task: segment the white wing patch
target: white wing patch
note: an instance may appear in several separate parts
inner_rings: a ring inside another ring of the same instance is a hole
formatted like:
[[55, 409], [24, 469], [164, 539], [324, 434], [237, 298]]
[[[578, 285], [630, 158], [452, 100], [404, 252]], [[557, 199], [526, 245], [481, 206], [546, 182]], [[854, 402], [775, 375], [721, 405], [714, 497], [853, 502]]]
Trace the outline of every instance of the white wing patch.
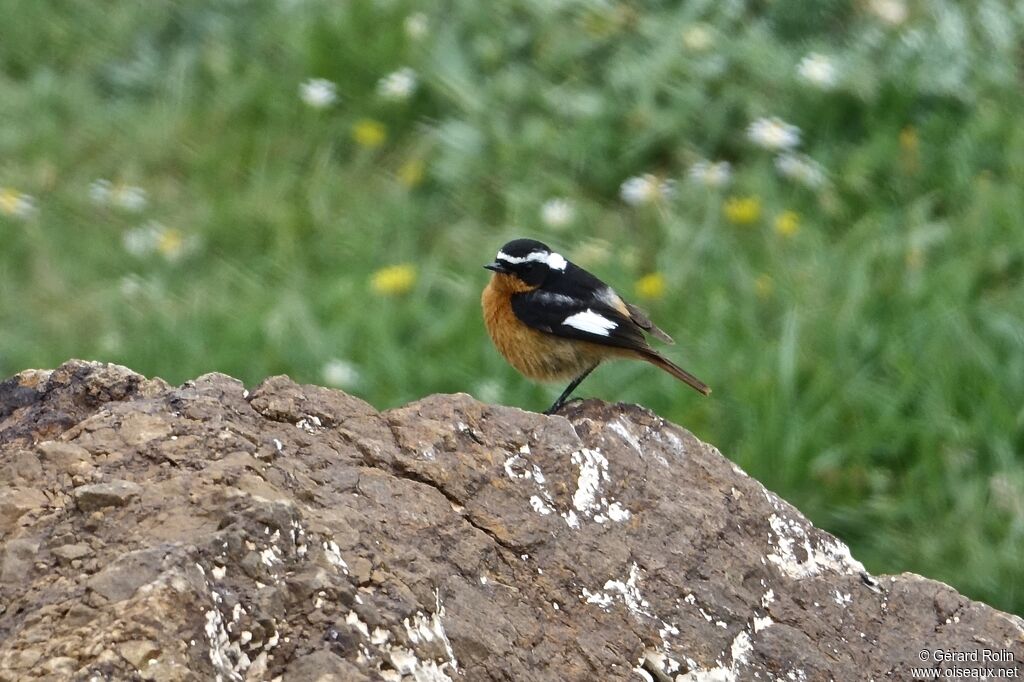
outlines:
[[567, 295], [539, 290], [538, 290], [535, 295], [546, 304], [557, 305], [575, 305], [580, 302], [576, 299]]
[[559, 254], [554, 252], [540, 251], [534, 251], [524, 257], [515, 257], [500, 251], [497, 254], [496, 259], [512, 264], [520, 264], [528, 262], [540, 262], [544, 263], [550, 268], [554, 270], [564, 271], [567, 265], [567, 260]]
[[[564, 271], [567, 265], [566, 259], [558, 253], [553, 252], [547, 254], [544, 260], [550, 269]], [[531, 254], [532, 257], [535, 254]]]
[[595, 312], [588, 308], [588, 309], [582, 312], [576, 313], [566, 318], [562, 324], [589, 333], [602, 336], [609, 336], [610, 331], [618, 326], [617, 323]]

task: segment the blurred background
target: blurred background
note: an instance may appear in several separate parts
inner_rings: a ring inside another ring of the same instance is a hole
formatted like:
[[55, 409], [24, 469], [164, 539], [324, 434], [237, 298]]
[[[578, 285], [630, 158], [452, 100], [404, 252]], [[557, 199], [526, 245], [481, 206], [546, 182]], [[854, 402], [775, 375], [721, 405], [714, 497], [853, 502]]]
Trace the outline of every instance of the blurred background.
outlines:
[[480, 319], [479, 294], [489, 274], [481, 268], [506, 240], [527, 235], [547, 242], [639, 303], [679, 342], [667, 354], [715, 388], [707, 400], [644, 364], [603, 366], [579, 394], [643, 404], [696, 432], [844, 541], [872, 572], [917, 571], [1006, 610], [1024, 614], [1024, 103], [1021, 86], [1024, 5], [1008, 0], [623, 1], [543, 0], [412, 2], [397, 0], [236, 0], [68, 3], [31, 0], [0, 1], [0, 376], [78, 358], [108, 360], [177, 383], [209, 371], [229, 372], [251, 386], [272, 373], [339, 387], [386, 409], [435, 392], [468, 392], [482, 400], [543, 410], [562, 387], [537, 387], [522, 379], [494, 352]]

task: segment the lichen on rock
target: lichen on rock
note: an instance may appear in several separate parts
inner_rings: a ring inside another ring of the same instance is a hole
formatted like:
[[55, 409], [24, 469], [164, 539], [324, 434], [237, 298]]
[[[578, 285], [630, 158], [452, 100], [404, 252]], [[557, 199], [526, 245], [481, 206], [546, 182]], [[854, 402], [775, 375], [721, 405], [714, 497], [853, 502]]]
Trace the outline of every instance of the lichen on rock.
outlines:
[[414, 681], [472, 680], [834, 680], [908, 678], [920, 650], [1002, 649], [1012, 653], [1011, 667], [1024, 661], [1024, 622], [961, 596], [947, 586], [915, 575], [869, 577], [839, 540], [815, 528], [797, 511], [692, 435], [639, 407], [584, 401], [553, 418], [478, 402], [466, 395], [432, 396], [386, 413], [343, 393], [274, 377], [249, 392], [231, 377], [210, 373], [176, 388], [114, 365], [71, 361], [52, 371], [26, 371], [0, 384], [0, 679], [297, 680], [312, 679]]

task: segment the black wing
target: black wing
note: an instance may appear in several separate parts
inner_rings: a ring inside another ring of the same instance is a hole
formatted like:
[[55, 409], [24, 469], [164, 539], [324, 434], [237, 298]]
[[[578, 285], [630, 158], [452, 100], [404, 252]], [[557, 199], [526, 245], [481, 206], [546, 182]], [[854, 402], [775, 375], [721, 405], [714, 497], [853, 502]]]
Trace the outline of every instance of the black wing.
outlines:
[[597, 298], [582, 300], [570, 295], [541, 290], [512, 295], [511, 304], [514, 313], [518, 319], [531, 328], [563, 338], [586, 341], [602, 345], [639, 350], [649, 350], [642, 329], [627, 316]]

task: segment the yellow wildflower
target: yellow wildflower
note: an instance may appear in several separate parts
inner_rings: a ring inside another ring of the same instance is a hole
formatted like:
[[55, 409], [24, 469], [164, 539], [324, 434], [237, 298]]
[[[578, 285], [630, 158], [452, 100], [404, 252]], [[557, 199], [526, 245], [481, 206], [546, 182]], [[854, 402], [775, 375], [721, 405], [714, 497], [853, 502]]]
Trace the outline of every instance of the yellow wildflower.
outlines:
[[654, 272], [641, 277], [635, 284], [635, 290], [636, 294], [639, 298], [651, 300], [661, 298], [664, 294], [666, 287], [666, 283], [664, 275], [659, 272]]
[[900, 131], [899, 138], [900, 147], [906, 152], [911, 153], [915, 152], [917, 150], [919, 142], [917, 131], [913, 126], [907, 126]]
[[383, 144], [387, 138], [387, 127], [382, 123], [373, 119], [365, 118], [356, 122], [352, 128], [352, 136], [356, 143], [363, 147], [370, 148], [376, 148]]
[[915, 128], [911, 126], [907, 126], [900, 131], [899, 136], [899, 144], [902, 152], [901, 159], [901, 164], [905, 172], [909, 174], [917, 173], [919, 165], [919, 140], [917, 132]]
[[32, 215], [35, 210], [35, 204], [34, 199], [30, 195], [24, 194], [12, 188], [0, 188], [0, 215], [4, 215], [19, 218], [26, 218]]
[[755, 292], [758, 297], [762, 299], [766, 299], [770, 297], [774, 290], [774, 280], [767, 274], [762, 273], [755, 279]]
[[724, 212], [727, 219], [731, 222], [740, 225], [746, 225], [754, 223], [760, 218], [761, 212], [761, 201], [755, 196], [748, 196], [744, 197], [731, 197], [724, 202]]
[[398, 170], [397, 176], [401, 184], [409, 188], [415, 187], [422, 183], [424, 176], [425, 165], [422, 159], [415, 158], [409, 160], [402, 164]]
[[800, 221], [799, 214], [794, 211], [788, 210], [782, 212], [775, 218], [774, 225], [776, 232], [783, 237], [790, 237], [794, 235], [799, 231]]
[[174, 259], [182, 253], [185, 245], [185, 241], [183, 233], [179, 229], [173, 228], [167, 228], [159, 236], [157, 242], [157, 249], [161, 254], [170, 259]]
[[385, 295], [399, 295], [407, 293], [413, 288], [416, 278], [416, 271], [413, 265], [407, 264], [397, 264], [379, 269], [372, 275], [370, 283], [373, 290], [377, 293]]

